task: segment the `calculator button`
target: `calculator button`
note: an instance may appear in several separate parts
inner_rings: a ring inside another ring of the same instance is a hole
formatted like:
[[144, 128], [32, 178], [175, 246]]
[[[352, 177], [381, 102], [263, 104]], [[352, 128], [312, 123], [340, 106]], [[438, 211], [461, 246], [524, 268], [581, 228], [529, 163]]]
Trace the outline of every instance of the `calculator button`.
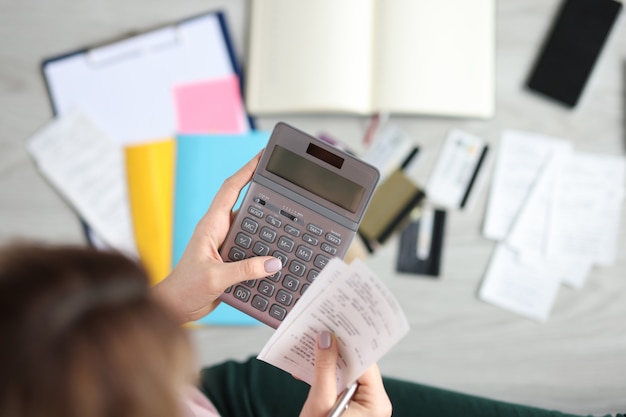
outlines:
[[263, 227], [259, 233], [259, 237], [265, 241], [271, 243], [273, 243], [276, 239], [277, 234], [275, 230], [271, 229], [268, 227]]
[[322, 255], [317, 255], [313, 263], [314, 263], [315, 266], [321, 269], [322, 269], [328, 264], [329, 260], [330, 259]]
[[251, 293], [251, 291], [241, 286], [237, 286], [234, 291], [233, 294], [234, 297], [244, 302], [247, 302], [250, 297]]
[[269, 301], [265, 298], [257, 294], [257, 295], [254, 296], [252, 300], [251, 305], [258, 310], [262, 311], [266, 311], [267, 308], [269, 304]]
[[333, 233], [327, 233], [325, 237], [326, 239], [326, 240], [335, 245], [338, 246], [340, 245], [342, 240], [341, 239], [339, 236]]
[[276, 300], [280, 303], [286, 306], [290, 306], [292, 303], [293, 299], [293, 295], [289, 292], [281, 289], [282, 290], [279, 290], [276, 296]]
[[289, 271], [291, 272], [295, 275], [300, 277], [304, 275], [306, 268], [306, 266], [300, 262], [296, 260], [292, 260], [289, 266]]
[[312, 283], [319, 274], [319, 271], [314, 269], [311, 269], [307, 275], [307, 281], [311, 282]]
[[266, 219], [267, 223], [271, 224], [273, 226], [278, 228], [281, 227], [282, 223], [283, 222], [279, 219], [271, 215], [267, 215], [269, 216]]
[[259, 218], [263, 218], [264, 214], [264, 212], [260, 209], [256, 207], [252, 206], [251, 205], [248, 209], [248, 213], [249, 213], [254, 216]]
[[254, 280], [248, 280], [241, 282], [245, 285], [251, 288], [254, 288], [256, 284], [257, 280], [253, 279]]
[[258, 228], [258, 223], [255, 221], [249, 218], [245, 218], [242, 222], [241, 226], [243, 230], [247, 231], [252, 234], [255, 234]]
[[304, 294], [308, 288], [309, 288], [310, 284], [304, 284], [301, 289], [300, 292], [301, 295], [305, 295]]
[[261, 256], [265, 256], [269, 255], [270, 247], [260, 242], [256, 242], [253, 247], [253, 251], [256, 255]]
[[287, 313], [286, 309], [276, 304], [274, 304], [270, 309], [270, 310], [269, 314], [276, 319], [282, 321], [285, 317]]
[[265, 277], [275, 282], [279, 282], [281, 277], [282, 273], [283, 272], [279, 271], [267, 277]]
[[281, 236], [277, 244], [277, 246], [281, 249], [286, 251], [287, 252], [292, 252], [295, 246], [295, 242], [292, 240], [284, 236]]
[[321, 247], [321, 250], [334, 256], [337, 252], [337, 248], [326, 243], [322, 243]]
[[301, 245], [297, 248], [296, 252], [296, 256], [301, 259], [308, 262], [312, 259], [313, 254], [313, 250], [305, 246]]
[[285, 254], [279, 251], [274, 251], [272, 255], [280, 260], [284, 268], [285, 265], [286, 266], [289, 259]]
[[237, 261], [242, 260], [246, 258], [246, 256], [245, 252], [235, 247], [232, 247], [229, 252], [229, 258], [233, 261]]
[[299, 287], [300, 283], [298, 279], [290, 275], [286, 275], [283, 281], [283, 286], [288, 289], [292, 291], [296, 291]]
[[263, 280], [259, 285], [258, 290], [261, 293], [269, 297], [271, 297], [273, 294], [275, 290], [275, 286], [271, 283], [267, 281]]
[[302, 237], [302, 240], [307, 243], [312, 245], [315, 246], [318, 244], [319, 240], [316, 238], [308, 234], [304, 234]]
[[322, 236], [323, 234], [323, 229], [320, 227], [311, 223], [309, 223], [306, 228], [307, 230], [308, 231], [318, 236]]
[[241, 233], [238, 233], [235, 239], [235, 243], [240, 246], [246, 249], [250, 248], [252, 242], [252, 238], [244, 233], [240, 232]]
[[300, 230], [288, 224], [287, 224], [284, 229], [286, 233], [287, 233], [293, 236], [298, 237], [300, 236]]

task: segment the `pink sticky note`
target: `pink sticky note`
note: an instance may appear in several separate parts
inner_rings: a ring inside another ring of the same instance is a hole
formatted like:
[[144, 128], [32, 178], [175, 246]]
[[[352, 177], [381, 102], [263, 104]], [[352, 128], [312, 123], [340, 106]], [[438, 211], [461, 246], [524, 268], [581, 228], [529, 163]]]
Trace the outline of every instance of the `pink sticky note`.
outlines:
[[185, 134], [208, 133], [246, 133], [249, 129], [247, 117], [243, 103], [237, 75], [233, 75], [226, 77], [185, 83], [174, 86], [174, 95], [177, 117], [178, 133]]

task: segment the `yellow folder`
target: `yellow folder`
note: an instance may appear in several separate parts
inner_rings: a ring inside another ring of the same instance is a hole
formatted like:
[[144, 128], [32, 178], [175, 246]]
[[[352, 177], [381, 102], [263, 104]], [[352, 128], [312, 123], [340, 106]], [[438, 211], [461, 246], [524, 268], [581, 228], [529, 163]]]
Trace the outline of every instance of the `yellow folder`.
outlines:
[[174, 181], [175, 139], [167, 139], [127, 146], [125, 150], [127, 180], [134, 234], [140, 258], [150, 277], [152, 283], [156, 284], [171, 272], [172, 260], [173, 187]]

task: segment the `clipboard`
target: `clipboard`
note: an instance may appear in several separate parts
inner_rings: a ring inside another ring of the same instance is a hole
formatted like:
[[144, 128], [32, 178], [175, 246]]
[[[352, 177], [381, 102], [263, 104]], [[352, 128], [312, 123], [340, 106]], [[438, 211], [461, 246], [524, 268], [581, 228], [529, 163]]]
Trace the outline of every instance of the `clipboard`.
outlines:
[[237, 73], [241, 83], [241, 71], [236, 59], [223, 12], [211, 12], [95, 47], [82, 49], [46, 59], [42, 63], [41, 68], [54, 114], [63, 115], [73, 107], [79, 107], [115, 140], [125, 144], [174, 136], [176, 132], [176, 116], [173, 99], [172, 87], [178, 83], [224, 77]]
[[[85, 113], [114, 140], [122, 145], [126, 145], [176, 136], [176, 112], [172, 89], [176, 84], [222, 77], [237, 74], [242, 85], [241, 69], [237, 63], [224, 14], [220, 10], [185, 19], [172, 24], [128, 36], [96, 46], [55, 56], [42, 60], [41, 69], [54, 115], [63, 115], [77, 107]], [[88, 240], [93, 245], [100, 248], [106, 247], [83, 221]], [[248, 127], [253, 128], [253, 120], [247, 116]]]

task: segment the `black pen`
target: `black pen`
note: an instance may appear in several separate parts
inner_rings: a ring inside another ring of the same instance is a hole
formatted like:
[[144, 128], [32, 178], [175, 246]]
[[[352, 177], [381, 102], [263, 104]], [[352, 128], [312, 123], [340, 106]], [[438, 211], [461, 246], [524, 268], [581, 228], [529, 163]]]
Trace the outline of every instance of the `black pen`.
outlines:
[[355, 382], [344, 390], [337, 400], [327, 417], [339, 417], [347, 408], [349, 402], [357, 390], [358, 384], [359, 383]]

